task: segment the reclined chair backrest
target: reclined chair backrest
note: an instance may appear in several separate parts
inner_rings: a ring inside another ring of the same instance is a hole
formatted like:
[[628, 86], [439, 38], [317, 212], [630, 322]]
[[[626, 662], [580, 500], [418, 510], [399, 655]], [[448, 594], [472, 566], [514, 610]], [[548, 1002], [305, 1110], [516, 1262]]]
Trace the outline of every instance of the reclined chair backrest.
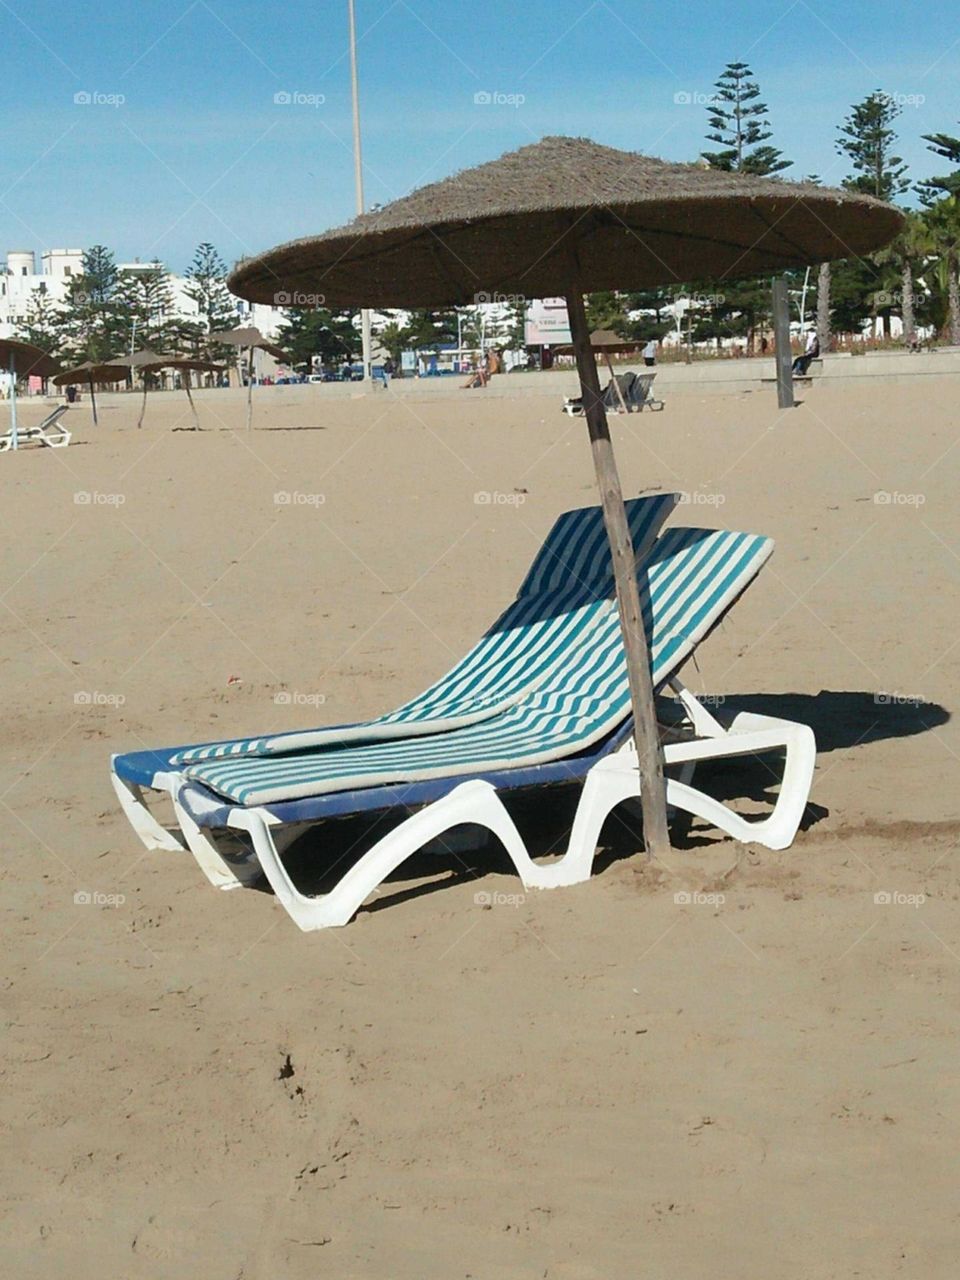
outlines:
[[[600, 507], [589, 507], [566, 512], [556, 520], [521, 585], [517, 598], [458, 663], [419, 695], [393, 711], [366, 724], [289, 733], [188, 748], [176, 754], [170, 762], [177, 766], [231, 756], [263, 756], [443, 731], [494, 717], [546, 679], [569, 648], [580, 646], [601, 617], [615, 609], [612, 563]], [[625, 505], [637, 559], [643, 558], [679, 497], [668, 494], [630, 499]]]

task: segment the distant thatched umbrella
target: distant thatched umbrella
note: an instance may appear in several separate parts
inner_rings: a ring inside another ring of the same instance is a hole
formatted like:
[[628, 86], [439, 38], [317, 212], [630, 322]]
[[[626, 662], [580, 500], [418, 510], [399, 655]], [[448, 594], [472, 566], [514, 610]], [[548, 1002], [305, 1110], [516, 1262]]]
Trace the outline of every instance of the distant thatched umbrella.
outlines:
[[11, 449], [18, 449], [16, 383], [18, 378], [34, 375], [48, 377], [59, 372], [60, 366], [54, 358], [40, 348], [28, 343], [12, 339], [0, 339], [0, 368], [6, 369], [10, 376]]
[[86, 381], [89, 387], [94, 425], [98, 425], [98, 418], [95, 391], [95, 383], [117, 382], [126, 380], [130, 368], [119, 360], [109, 360], [104, 362], [88, 361], [54, 377], [53, 381], [56, 386], [66, 386], [78, 381]]
[[[214, 372], [222, 372], [224, 367], [208, 360], [179, 355], [162, 355], [146, 349], [115, 361], [130, 368], [138, 368], [143, 375], [165, 369], [181, 371], [183, 384], [194, 419], [194, 428], [199, 430], [199, 420], [191, 394], [189, 374], [191, 370]], [[146, 381], [144, 376], [143, 400], [138, 426], [142, 426], [143, 417], [146, 401]]]
[[254, 362], [254, 351], [258, 349], [266, 351], [280, 361], [286, 361], [289, 357], [283, 349], [264, 338], [259, 329], [254, 326], [248, 326], [209, 335], [212, 341], [248, 349], [247, 392], [247, 408], [246, 425], [249, 430], [252, 425], [252, 397]]
[[648, 853], [658, 854], [669, 848], [662, 763], [634, 557], [584, 309], [584, 291], [635, 290], [688, 280], [778, 273], [789, 267], [866, 253], [892, 239], [904, 222], [898, 209], [859, 193], [674, 164], [572, 138], [549, 138], [416, 192], [323, 235], [288, 243], [240, 264], [227, 282], [235, 294], [254, 302], [271, 302], [278, 291], [314, 294], [330, 307], [438, 307], [475, 303], [495, 294], [532, 299], [565, 293], [606, 528], [610, 542], [628, 667]]
[[183, 385], [194, 418], [194, 429], [199, 430], [199, 420], [192, 396], [190, 385], [190, 371], [211, 372], [225, 372], [225, 367], [208, 360], [178, 355], [160, 357], [158, 364], [144, 367], [148, 369], [172, 369], [181, 373]]
[[150, 349], [142, 349], [127, 356], [115, 358], [112, 363], [132, 371], [139, 370], [141, 374], [143, 395], [137, 427], [141, 429], [146, 407], [147, 391], [146, 372], [156, 368], [164, 358]]
[[[623, 412], [628, 412], [620, 385], [615, 376], [610, 355], [615, 353], [635, 350], [638, 344], [635, 340], [625, 340], [611, 330], [594, 330], [590, 335], [590, 346], [595, 353], [603, 355]], [[555, 347], [554, 351], [559, 354], [575, 354], [575, 347], [570, 344]]]

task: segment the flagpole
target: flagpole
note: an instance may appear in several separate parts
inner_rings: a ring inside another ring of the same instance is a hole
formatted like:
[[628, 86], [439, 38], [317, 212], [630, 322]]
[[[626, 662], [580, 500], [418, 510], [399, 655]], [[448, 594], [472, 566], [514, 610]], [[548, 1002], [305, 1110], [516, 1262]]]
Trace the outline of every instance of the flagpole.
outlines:
[[[348, 0], [349, 35], [352, 91], [356, 210], [358, 215], [364, 213], [364, 199], [357, 57], [355, 11], [354, 0]], [[371, 378], [371, 314], [369, 309], [361, 309], [362, 357], [365, 381]]]

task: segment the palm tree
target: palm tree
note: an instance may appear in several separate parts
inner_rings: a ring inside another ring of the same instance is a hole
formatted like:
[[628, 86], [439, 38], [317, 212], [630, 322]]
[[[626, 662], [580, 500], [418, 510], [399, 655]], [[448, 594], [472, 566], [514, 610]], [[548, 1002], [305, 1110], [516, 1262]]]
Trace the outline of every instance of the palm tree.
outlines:
[[951, 345], [960, 345], [960, 278], [957, 273], [960, 260], [960, 197], [950, 196], [934, 203], [924, 214], [924, 220], [933, 251], [940, 256], [936, 271], [941, 294], [947, 297], [947, 325]]
[[818, 272], [817, 291], [817, 336], [821, 355], [829, 350], [831, 339], [831, 267], [829, 262], [821, 263]]
[[903, 340], [908, 347], [912, 346], [916, 337], [916, 319], [914, 275], [915, 264], [922, 263], [935, 249], [928, 226], [921, 215], [909, 211], [903, 230], [891, 243], [872, 255], [871, 260], [880, 268], [895, 268], [899, 273], [901, 314], [903, 326]]

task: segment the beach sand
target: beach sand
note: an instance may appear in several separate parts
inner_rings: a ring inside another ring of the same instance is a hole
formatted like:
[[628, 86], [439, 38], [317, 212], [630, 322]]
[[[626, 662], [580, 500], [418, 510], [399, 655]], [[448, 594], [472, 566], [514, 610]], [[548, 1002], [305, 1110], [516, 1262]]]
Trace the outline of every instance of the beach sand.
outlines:
[[[663, 413], [613, 420], [625, 490], [685, 490], [673, 522], [744, 529], [774, 536], [776, 556], [684, 672], [690, 687], [812, 724], [821, 745], [807, 828], [785, 853], [738, 845], [699, 824], [678, 832], [670, 862], [647, 864], [631, 827], [613, 820], [594, 880], [573, 889], [527, 894], [494, 854], [420, 860], [343, 929], [302, 935], [267, 891], [215, 892], [188, 856], [144, 852], [120, 814], [107, 778], [110, 752], [348, 720], [387, 710], [445, 669], [504, 605], [557, 512], [596, 501], [584, 423], [561, 416], [558, 398], [326, 398], [322, 387], [263, 389], [249, 434], [240, 393], [197, 396], [204, 431], [190, 432], [184, 396], [154, 395], [138, 432], [136, 398], [105, 394], [96, 431], [85, 406], [70, 412], [75, 444], [0, 458], [5, 551], [0, 582], [4, 975], [2, 1245], [10, 1277], [252, 1279], [333, 1275], [348, 1280], [619, 1280], [630, 1277], [826, 1280], [953, 1277], [960, 1231], [956, 1194], [960, 924], [957, 869], [958, 506], [957, 381], [929, 378], [904, 386], [813, 387], [797, 410], [777, 413], [774, 394], [672, 397]], [[755, 809], [770, 775], [749, 761], [703, 777]], [[554, 797], [525, 807], [526, 828], [562, 845], [571, 805]], [[677, 904], [681, 892], [723, 895], [723, 903]], [[477, 891], [506, 895], [485, 910]]]

